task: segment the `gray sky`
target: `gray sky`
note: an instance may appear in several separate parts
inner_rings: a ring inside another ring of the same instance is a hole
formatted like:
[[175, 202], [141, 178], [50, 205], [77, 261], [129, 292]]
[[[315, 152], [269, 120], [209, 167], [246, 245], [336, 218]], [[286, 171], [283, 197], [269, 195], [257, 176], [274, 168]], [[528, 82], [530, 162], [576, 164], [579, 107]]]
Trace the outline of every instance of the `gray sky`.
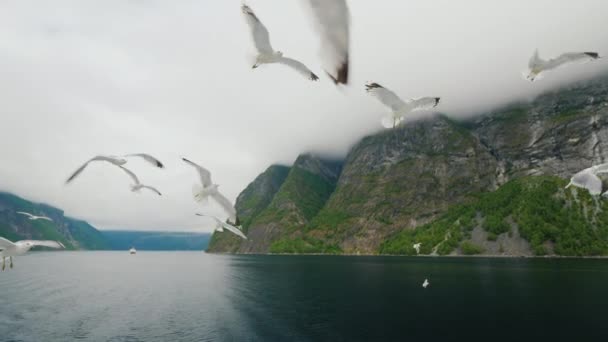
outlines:
[[[596, 74], [608, 68], [606, 60], [562, 69], [531, 85], [520, 77], [535, 47], [546, 58], [568, 51], [596, 51], [608, 56], [608, 2], [604, 0], [555, 1], [545, 0], [474, 1], [470, 0], [353, 0], [349, 2], [352, 18], [351, 85], [337, 90], [326, 76], [315, 84], [279, 64], [251, 70], [253, 51], [250, 35], [240, 11], [240, 0], [224, 1], [64, 0], [52, 1], [8, 0], [0, 2], [0, 189], [62, 208], [70, 216], [84, 219], [103, 229], [189, 230], [206, 227], [206, 222], [192, 214], [197, 210], [220, 214], [218, 208], [202, 208], [191, 200], [191, 185], [197, 180], [195, 172], [178, 159], [183, 155], [209, 168], [222, 191], [233, 201], [241, 190], [271, 163], [290, 164], [301, 151], [318, 151], [342, 157], [360, 137], [378, 131], [386, 109], [363, 91], [365, 81], [375, 81], [393, 90], [402, 97], [442, 96], [440, 110], [456, 117], [478, 113], [515, 99], [531, 99], [542, 91], [571, 80]], [[253, 0], [247, 2], [269, 29], [274, 48], [307, 64], [317, 74], [322, 76], [318, 55], [318, 41], [299, 1]], [[148, 151], [167, 164], [163, 171], [136, 159], [127, 165], [145, 182], [160, 188], [164, 197], [129, 192], [129, 178], [111, 165], [93, 164], [69, 187], [62, 184], [73, 170], [94, 154], [119, 154]]]

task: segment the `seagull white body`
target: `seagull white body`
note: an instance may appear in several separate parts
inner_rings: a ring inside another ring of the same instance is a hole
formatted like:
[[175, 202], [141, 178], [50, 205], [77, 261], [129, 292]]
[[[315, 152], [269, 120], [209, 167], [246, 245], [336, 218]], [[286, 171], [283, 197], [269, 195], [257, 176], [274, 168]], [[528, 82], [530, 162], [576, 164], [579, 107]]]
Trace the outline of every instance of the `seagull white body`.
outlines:
[[422, 285], [423, 288], [427, 288], [430, 283], [428, 280], [429, 279], [425, 279]]
[[10, 260], [10, 268], [14, 267], [13, 266], [12, 257], [26, 254], [30, 249], [36, 246], [43, 246], [53, 248], [65, 248], [65, 246], [58, 241], [44, 240], [24, 240], [18, 241], [14, 243], [4, 238], [0, 237], [0, 257], [2, 260], [2, 270], [4, 270], [6, 265], [6, 258], [8, 257]]
[[599, 59], [599, 54], [595, 52], [573, 52], [565, 53], [555, 58], [547, 60], [541, 59], [538, 54], [538, 50], [537, 49], [529, 61], [528, 65], [529, 69], [528, 73], [526, 77], [528, 80], [533, 81], [540, 79], [539, 74], [549, 71], [574, 62], [584, 62]]
[[154, 192], [160, 196], [162, 195], [159, 190], [151, 186], [147, 185], [141, 183], [136, 175], [131, 171], [122, 166], [119, 166], [123, 171], [129, 175], [134, 182], [135, 183], [131, 185], [131, 188], [132, 192], [138, 192], [142, 189], [147, 189]]
[[236, 222], [236, 210], [230, 201], [222, 194], [218, 191], [219, 185], [217, 184], [213, 184], [211, 178], [211, 174], [207, 169], [185, 158], [182, 158], [183, 161], [196, 169], [199, 174], [201, 185], [194, 185], [193, 190], [193, 195], [196, 202], [203, 202], [210, 198], [214, 199], [229, 216], [230, 222]]
[[29, 219], [30, 220], [41, 220], [54, 221], [50, 218], [45, 216], [37, 216], [26, 212], [18, 211], [15, 213], [27, 216]]
[[349, 72], [349, 52], [350, 14], [349, 9], [345, 0], [304, 0], [310, 9], [314, 18], [315, 26], [320, 37], [321, 44], [320, 53], [324, 69], [331, 79], [337, 84], [347, 84]]
[[263, 64], [267, 64], [278, 63], [286, 65], [297, 71], [309, 79], [314, 81], [319, 80], [317, 76], [301, 62], [291, 58], [284, 57], [282, 52], [274, 50], [271, 45], [268, 31], [250, 7], [243, 4], [241, 8], [246, 21], [250, 28], [255, 46], [258, 53], [255, 63], [252, 67], [254, 69]]
[[415, 243], [414, 245], [413, 243], [413, 248], [415, 249], [417, 254], [419, 254], [421, 245], [421, 243]]
[[414, 111], [435, 108], [440, 102], [440, 97], [426, 97], [405, 101], [400, 98], [393, 92], [377, 83], [370, 82], [366, 84], [366, 91], [371, 95], [375, 97], [386, 106], [390, 108], [392, 112], [386, 117], [382, 121], [383, 126], [387, 128], [396, 127], [403, 119], [405, 115]]
[[[602, 164], [585, 169], [575, 174], [571, 179], [569, 183], [566, 187], [567, 188], [573, 185], [577, 187], [583, 188], [588, 190], [591, 195], [596, 196], [602, 194], [603, 186], [602, 181], [597, 175], [599, 174], [608, 173], [608, 163]], [[604, 195], [605, 197], [607, 192], [605, 192]]]
[[215, 231], [222, 232], [223, 232], [225, 228], [227, 230], [236, 235], [246, 240], [247, 238], [240, 229], [223, 221], [218, 218], [214, 216], [196, 213], [197, 216], [208, 217], [212, 218], [216, 223], [216, 227]]

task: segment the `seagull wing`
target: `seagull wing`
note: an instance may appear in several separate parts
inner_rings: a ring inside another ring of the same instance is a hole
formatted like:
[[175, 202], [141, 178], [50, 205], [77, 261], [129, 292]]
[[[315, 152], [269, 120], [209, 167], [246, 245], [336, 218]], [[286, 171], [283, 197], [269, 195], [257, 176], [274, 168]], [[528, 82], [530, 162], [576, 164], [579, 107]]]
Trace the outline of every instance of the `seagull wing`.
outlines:
[[183, 161], [192, 166], [198, 171], [202, 185], [205, 187], [208, 187], [212, 185], [211, 177], [211, 173], [206, 169], [199, 165], [185, 158], [182, 158]]
[[133, 172], [122, 166], [117, 166], [121, 169], [131, 177], [135, 184], [140, 184], [140, 182], [138, 178]]
[[57, 241], [49, 240], [24, 240], [21, 242], [29, 242], [34, 246], [42, 246], [52, 248], [65, 248], [65, 246], [61, 243]]
[[321, 39], [321, 56], [324, 68], [327, 73], [336, 84], [345, 84], [348, 82], [349, 62], [349, 37], [350, 15], [346, 0], [307, 0], [315, 20], [316, 27]]
[[0, 250], [3, 250], [9, 248], [15, 247], [15, 244], [12, 242], [2, 237], [0, 237]]
[[211, 195], [214, 200], [220, 205], [229, 216], [229, 218], [231, 222], [235, 222], [236, 220], [236, 210], [230, 201], [222, 194], [218, 191], [214, 191]]
[[244, 15], [246, 21], [250, 28], [255, 46], [259, 53], [268, 54], [272, 54], [274, 51], [271, 45], [268, 31], [258, 18], [250, 7], [246, 5], [242, 5], [241, 9]]
[[608, 173], [608, 163], [603, 163], [605, 164], [601, 164], [594, 167], [595, 173], [595, 174], [599, 174]]
[[155, 188], [151, 186], [145, 185], [144, 185], [141, 187], [152, 191], [156, 193], [160, 196], [162, 196], [161, 192]]
[[65, 183], [67, 184], [74, 180], [79, 174], [81, 174], [91, 161], [93, 161], [93, 159], [91, 159], [78, 168], [66, 181]]
[[407, 103], [408, 107], [410, 107], [412, 111], [419, 110], [423, 110], [430, 109], [435, 107], [439, 104], [440, 98], [438, 97], [422, 97], [424, 98], [414, 99], [412, 100]]
[[313, 81], [317, 81], [319, 79], [317, 75], [316, 75], [301, 62], [291, 58], [284, 57], [280, 57], [277, 62], [288, 66], [299, 72], [307, 78]]
[[366, 91], [371, 95], [375, 97], [382, 103], [390, 108], [394, 111], [398, 111], [406, 107], [407, 105], [404, 101], [399, 98], [395, 93], [391, 91], [377, 83], [367, 83], [366, 86]]
[[30, 218], [34, 218], [35, 216], [29, 213], [20, 211], [18, 211], [15, 213], [27, 216]]
[[226, 229], [240, 237], [246, 240], [247, 240], [247, 237], [245, 236], [241, 230], [227, 223], [223, 222], [221, 222], [221, 224], [222, 228]]
[[45, 220], [53, 222], [54, 221], [50, 218], [45, 216], [36, 216], [36, 220], [37, 219]]
[[601, 179], [594, 174], [590, 169], [586, 169], [574, 175], [571, 179], [571, 184], [579, 187], [587, 189], [591, 195], [598, 195], [602, 193], [602, 183]]
[[572, 52], [568, 53], [565, 53], [556, 58], [548, 60], [545, 67], [546, 70], [553, 69], [560, 67], [573, 62], [581, 61], [585, 61], [591, 59], [595, 59], [599, 58], [598, 53], [592, 52]]
[[123, 157], [140, 157], [144, 159], [146, 161], [159, 168], [164, 168], [164, 164], [154, 157], [148, 154], [142, 153], [138, 153], [134, 154], [128, 154]]

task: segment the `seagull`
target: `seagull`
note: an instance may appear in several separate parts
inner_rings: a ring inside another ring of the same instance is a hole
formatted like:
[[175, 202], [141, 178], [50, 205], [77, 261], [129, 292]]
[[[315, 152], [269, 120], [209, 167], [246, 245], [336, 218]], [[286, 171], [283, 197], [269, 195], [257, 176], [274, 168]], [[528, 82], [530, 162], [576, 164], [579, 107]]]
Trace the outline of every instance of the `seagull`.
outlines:
[[151, 186], [146, 185], [141, 183], [138, 178], [133, 172], [122, 166], [117, 166], [120, 168], [128, 174], [133, 180], [135, 184], [131, 185], [131, 191], [134, 192], [138, 192], [142, 189], [146, 189], [150, 190], [154, 192], [160, 196], [162, 195], [159, 190]]
[[0, 256], [2, 259], [2, 271], [5, 271], [6, 261], [7, 256], [10, 261], [9, 267], [13, 269], [13, 265], [12, 256], [18, 256], [23, 255], [29, 251], [32, 247], [37, 246], [43, 246], [53, 248], [66, 248], [61, 242], [48, 240], [24, 240], [18, 241], [14, 243], [4, 238], [0, 237]]
[[371, 95], [375, 97], [386, 106], [390, 107], [392, 111], [389, 115], [382, 119], [383, 127], [390, 128], [392, 124], [393, 129], [402, 121], [405, 115], [413, 111], [428, 109], [436, 107], [440, 101], [440, 97], [426, 97], [404, 101], [398, 97], [395, 93], [377, 83], [369, 82], [366, 85], [366, 91]]
[[430, 281], [429, 283], [428, 279], [425, 279], [422, 285], [423, 288], [427, 288], [428, 285], [430, 285]]
[[325, 71], [334, 82], [336, 84], [347, 84], [349, 72], [349, 35], [350, 15], [346, 0], [307, 0], [308, 5], [310, 6], [321, 42], [320, 54], [323, 61]]
[[135, 154], [129, 154], [122, 156], [113, 156], [99, 155], [92, 158], [85, 163], [80, 167], [66, 180], [66, 185], [72, 181], [81, 173], [82, 173], [89, 163], [96, 161], [101, 161], [108, 162], [114, 165], [118, 166], [122, 166], [126, 164], [128, 157], [140, 157], [159, 168], [163, 168], [164, 166], [160, 161], [148, 154], [142, 153]]
[[[599, 165], [590, 167], [579, 172], [572, 176], [571, 180], [565, 188], [568, 188], [573, 185], [577, 187], [583, 188], [587, 189], [592, 196], [596, 196], [602, 194], [603, 185], [601, 179], [597, 175], [599, 174], [608, 173], [608, 163], [604, 163]], [[603, 194], [606, 195], [608, 191]]]
[[421, 243], [415, 243], [413, 246], [413, 247], [416, 251], [416, 252], [418, 255], [420, 251]]
[[148, 154], [144, 153], [137, 153], [133, 154], [129, 154], [122, 156], [127, 158], [130, 157], [140, 157], [144, 159], [146, 161], [159, 168], [164, 168], [164, 165], [159, 160], [152, 156]]
[[18, 211], [15, 213], [27, 216], [29, 219], [30, 220], [47, 220], [52, 222], [53, 221], [51, 218], [44, 216], [37, 216], [26, 212]]
[[222, 194], [218, 190], [219, 184], [213, 184], [211, 180], [211, 174], [207, 169], [183, 157], [182, 160], [196, 169], [199, 174], [202, 187], [196, 184], [193, 188], [193, 195], [196, 202], [204, 202], [210, 197], [214, 199], [224, 210], [229, 216], [230, 222], [236, 222], [236, 210], [229, 200]]
[[251, 30], [252, 35], [258, 54], [255, 63], [252, 68], [256, 68], [262, 64], [266, 64], [277, 63], [284, 64], [294, 69], [311, 80], [316, 81], [318, 80], [318, 76], [311, 71], [302, 63], [294, 59], [283, 57], [283, 53], [279, 51], [274, 51], [271, 45], [268, 31], [249, 6], [243, 4], [241, 8], [247, 22]]
[[216, 231], [221, 232], [225, 229], [229, 231], [246, 240], [247, 240], [247, 238], [240, 229], [234, 226], [222, 221], [218, 218], [214, 216], [197, 213], [196, 214], [197, 216], [208, 217], [213, 218], [216, 222]]
[[539, 56], [537, 49], [529, 61], [528, 68], [529, 66], [529, 73], [526, 77], [528, 80], [533, 81], [543, 72], [552, 70], [572, 62], [583, 62], [591, 60], [596, 60], [600, 58], [599, 54], [596, 52], [573, 52], [565, 53], [555, 58], [547, 60], [542, 60]]

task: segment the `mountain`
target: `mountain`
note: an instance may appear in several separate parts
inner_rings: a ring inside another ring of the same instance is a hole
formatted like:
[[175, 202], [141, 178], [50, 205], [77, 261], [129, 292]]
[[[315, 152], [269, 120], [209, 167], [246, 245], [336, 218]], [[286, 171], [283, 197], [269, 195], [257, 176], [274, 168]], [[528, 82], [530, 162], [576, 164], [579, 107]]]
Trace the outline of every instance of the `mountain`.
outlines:
[[[0, 236], [4, 237], [12, 241], [25, 239], [52, 240], [56, 240], [61, 242], [65, 245], [67, 249], [103, 249], [107, 248], [107, 242], [101, 233], [87, 222], [65, 217], [62, 210], [44, 204], [34, 203], [14, 195], [7, 193], [0, 193]], [[27, 217], [16, 213], [18, 211], [23, 211], [38, 215], [50, 217], [53, 221], [41, 220], [30, 221]]]
[[172, 232], [136, 231], [123, 231], [125, 230], [116, 231], [106, 230], [108, 231], [100, 231], [108, 243], [108, 249], [125, 251], [133, 247], [139, 250], [176, 251], [177, 250], [185, 251], [194, 250], [206, 250], [210, 237], [209, 233]]
[[[608, 161], [608, 77], [604, 76], [547, 93], [528, 103], [514, 103], [502, 109], [463, 121], [458, 121], [443, 115], [438, 115], [364, 138], [351, 149], [343, 163], [328, 162], [308, 154], [299, 157], [269, 205], [244, 228], [250, 240], [234, 242], [230, 249], [216, 249], [214, 252], [269, 253], [413, 254], [413, 241], [422, 242], [422, 254], [553, 255], [608, 255], [608, 202], [593, 198], [585, 191], [573, 188], [563, 189], [572, 174], [591, 165]], [[250, 189], [246, 197], [255, 197], [256, 193]]]

